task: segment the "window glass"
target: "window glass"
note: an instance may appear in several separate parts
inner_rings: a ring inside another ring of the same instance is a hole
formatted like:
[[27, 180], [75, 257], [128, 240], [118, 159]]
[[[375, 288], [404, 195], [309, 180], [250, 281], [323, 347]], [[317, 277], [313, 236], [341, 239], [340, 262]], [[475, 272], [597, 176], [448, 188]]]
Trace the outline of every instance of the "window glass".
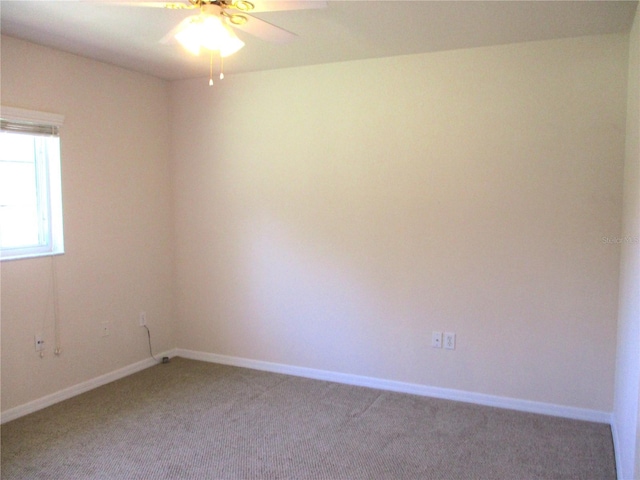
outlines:
[[62, 212], [60, 173], [59, 137], [54, 134], [42, 135], [43, 125], [27, 123], [23, 121], [12, 123], [3, 117], [0, 132], [0, 251], [2, 260], [63, 253]]

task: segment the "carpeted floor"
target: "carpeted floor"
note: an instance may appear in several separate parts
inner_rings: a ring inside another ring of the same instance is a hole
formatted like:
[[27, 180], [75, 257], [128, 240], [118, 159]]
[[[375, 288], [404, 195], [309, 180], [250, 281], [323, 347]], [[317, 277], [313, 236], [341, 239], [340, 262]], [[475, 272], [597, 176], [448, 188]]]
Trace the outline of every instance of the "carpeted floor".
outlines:
[[608, 425], [569, 420], [351, 386], [176, 358], [169, 363], [159, 365], [1, 426], [1, 472], [3, 480], [24, 479], [386, 479], [507, 479], [511, 480], [552, 479], [616, 479], [611, 433]]

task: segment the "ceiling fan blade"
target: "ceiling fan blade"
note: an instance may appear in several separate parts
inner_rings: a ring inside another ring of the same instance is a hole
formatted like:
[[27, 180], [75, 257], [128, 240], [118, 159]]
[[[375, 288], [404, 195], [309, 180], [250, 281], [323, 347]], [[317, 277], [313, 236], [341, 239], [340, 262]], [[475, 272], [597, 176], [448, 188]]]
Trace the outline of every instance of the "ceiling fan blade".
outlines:
[[170, 9], [175, 10], [192, 9], [197, 8], [187, 2], [175, 1], [171, 2], [171, 1], [160, 2], [154, 1], [138, 0], [140, 1], [118, 2], [113, 2], [114, 4], [128, 6], [159, 8]]
[[254, 6], [254, 8], [250, 10], [251, 13], [277, 11], [326, 8], [327, 2], [323, 0], [256, 0], [251, 2]]
[[249, 15], [243, 14], [241, 15], [248, 20], [243, 24], [235, 24], [231, 22], [228, 22], [229, 25], [241, 31], [245, 32], [261, 39], [275, 43], [287, 43], [297, 38], [297, 35], [274, 25], [265, 21]]
[[[249, 2], [254, 7], [246, 10], [234, 6], [235, 1], [231, 0], [227, 0], [228, 4], [226, 8], [233, 10], [237, 9], [249, 12], [264, 12], [326, 8], [327, 4], [326, 0], [254, 0]], [[106, 2], [120, 5], [172, 9], [194, 9], [199, 7], [192, 4], [187, 0], [175, 0], [159, 1], [137, 0], [124, 1], [118, 0], [101, 0]]]

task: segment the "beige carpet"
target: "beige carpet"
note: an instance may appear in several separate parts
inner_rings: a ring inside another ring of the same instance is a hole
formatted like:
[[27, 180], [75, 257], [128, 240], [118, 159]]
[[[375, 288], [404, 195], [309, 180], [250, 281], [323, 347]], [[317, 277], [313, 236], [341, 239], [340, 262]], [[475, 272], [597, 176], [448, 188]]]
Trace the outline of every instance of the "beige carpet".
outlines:
[[560, 479], [616, 479], [610, 426], [569, 420], [382, 391], [176, 358], [169, 363], [151, 368], [2, 426], [1, 476], [3, 480], [22, 479], [436, 479]]

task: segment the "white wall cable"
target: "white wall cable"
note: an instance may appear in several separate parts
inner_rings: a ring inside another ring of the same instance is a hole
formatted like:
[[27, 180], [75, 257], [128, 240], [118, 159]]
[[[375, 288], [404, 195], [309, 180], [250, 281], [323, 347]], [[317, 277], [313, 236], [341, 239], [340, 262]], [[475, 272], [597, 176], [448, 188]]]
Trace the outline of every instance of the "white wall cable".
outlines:
[[62, 352], [60, 337], [59, 312], [59, 305], [58, 282], [55, 255], [51, 255], [52, 290], [53, 300], [53, 316], [54, 338], [55, 345], [54, 350], [54, 355], [60, 355]]

